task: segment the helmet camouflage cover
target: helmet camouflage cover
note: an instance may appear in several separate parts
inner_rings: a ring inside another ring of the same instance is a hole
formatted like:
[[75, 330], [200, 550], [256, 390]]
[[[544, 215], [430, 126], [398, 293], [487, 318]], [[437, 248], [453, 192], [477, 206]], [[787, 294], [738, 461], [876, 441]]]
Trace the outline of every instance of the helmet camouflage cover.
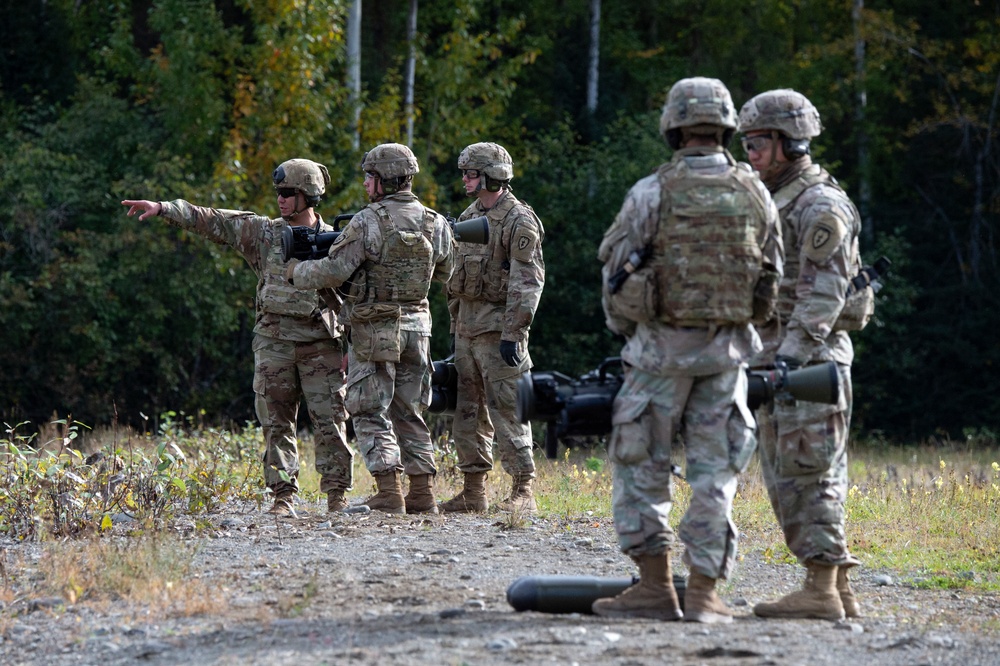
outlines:
[[745, 103], [739, 114], [739, 130], [743, 133], [758, 130], [775, 130], [792, 139], [809, 139], [819, 135], [822, 129], [819, 113], [813, 104], [803, 95], [791, 89], [779, 89], [758, 94]]
[[325, 166], [307, 159], [297, 159], [285, 161], [274, 170], [272, 177], [275, 188], [293, 188], [299, 190], [309, 197], [319, 197], [324, 194], [326, 187], [330, 181], [329, 173]]
[[378, 145], [365, 154], [362, 164], [362, 169], [367, 172], [377, 173], [382, 180], [415, 175], [419, 170], [417, 159], [409, 147], [396, 143], [388, 143]]
[[724, 84], [717, 79], [702, 77], [693, 77], [680, 80], [671, 87], [660, 119], [660, 131], [663, 136], [671, 129], [706, 125], [728, 129], [735, 129], [737, 125], [736, 111], [730, 93]]
[[510, 181], [513, 177], [513, 161], [507, 150], [498, 144], [490, 142], [482, 142], [468, 145], [461, 153], [458, 159], [458, 169], [474, 169], [481, 170], [492, 179], [499, 181]]

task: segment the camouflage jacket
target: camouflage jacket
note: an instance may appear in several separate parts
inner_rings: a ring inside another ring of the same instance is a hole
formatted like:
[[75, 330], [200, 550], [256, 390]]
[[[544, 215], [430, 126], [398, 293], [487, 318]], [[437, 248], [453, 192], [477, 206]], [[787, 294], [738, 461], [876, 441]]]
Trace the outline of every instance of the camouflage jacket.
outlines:
[[525, 342], [543, 290], [545, 274], [542, 246], [544, 231], [542, 224], [531, 208], [519, 200], [509, 191], [505, 191], [492, 208], [487, 211], [478, 199], [463, 212], [459, 221], [486, 215], [489, 226], [489, 244], [457, 243], [455, 272], [448, 284], [448, 305], [451, 318], [451, 332], [472, 337], [488, 332], [501, 332], [501, 340]]
[[792, 357], [804, 362], [833, 361], [847, 365], [853, 362], [853, 346], [847, 331], [834, 331], [833, 327], [845, 304], [848, 284], [858, 263], [858, 238], [861, 226], [860, 216], [845, 192], [825, 170], [806, 156], [794, 162], [778, 184], [769, 186], [779, 210], [788, 260], [779, 291], [779, 320], [760, 330], [765, 346], [765, 352], [753, 361], [756, 366], [772, 362], [775, 354]]
[[[195, 206], [182, 199], [169, 202], [161, 202], [162, 208], [160, 215], [171, 225], [195, 232], [216, 243], [230, 246], [239, 252], [257, 276], [256, 315], [255, 333], [267, 337], [296, 342], [307, 342], [340, 335], [336, 323], [338, 303], [333, 298], [321, 299], [316, 291], [297, 289], [288, 284], [283, 275], [284, 267], [281, 251], [281, 231], [287, 224], [282, 218], [271, 219], [252, 212], [217, 209]], [[320, 231], [330, 231], [334, 229], [319, 219]]]
[[[383, 198], [379, 203], [367, 206], [355, 215], [343, 229], [325, 258], [301, 263], [294, 268], [293, 283], [300, 288], [346, 287], [353, 294], [355, 290], [346, 284], [365, 281], [363, 273], [366, 265], [379, 264], [384, 243], [382, 228], [376, 208], [383, 205], [399, 229], [416, 230], [424, 228], [425, 208], [412, 192], [400, 192]], [[430, 280], [444, 283], [451, 277], [454, 260], [453, 248], [455, 244], [450, 227], [444, 217], [432, 211], [435, 222], [428, 240], [432, 249], [432, 269]], [[431, 316], [427, 297], [419, 301], [400, 303], [400, 330], [415, 331], [428, 336], [431, 332]], [[345, 307], [350, 322], [354, 308], [349, 302]]]
[[[669, 376], [705, 376], [734, 368], [747, 361], [762, 348], [759, 336], [749, 323], [699, 327], [672, 326], [657, 320], [640, 323], [616, 320], [605, 304], [609, 327], [616, 332], [627, 332], [627, 342], [621, 353], [624, 361], [653, 374]], [[659, 175], [655, 172], [636, 183], [630, 190], [612, 225], [606, 233], [598, 253], [598, 259], [606, 264], [623, 242], [633, 249], [647, 247], [655, 237], [661, 217], [661, 188]], [[783, 265], [783, 252], [777, 213], [765, 188], [759, 180], [752, 179], [756, 194], [766, 203], [766, 233], [761, 246], [761, 261], [767, 263], [780, 273]], [[737, 164], [723, 149], [690, 148], [675, 151], [673, 161], [687, 160], [691, 171], [704, 170], [718, 172], [733, 169], [750, 169], [746, 164]], [[718, 155], [716, 160], [697, 159], [707, 155]]]

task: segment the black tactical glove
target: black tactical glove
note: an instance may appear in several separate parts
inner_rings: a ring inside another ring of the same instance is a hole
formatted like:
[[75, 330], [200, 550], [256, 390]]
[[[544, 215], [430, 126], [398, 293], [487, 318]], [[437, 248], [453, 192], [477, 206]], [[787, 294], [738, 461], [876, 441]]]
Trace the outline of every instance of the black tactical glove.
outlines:
[[788, 356], [780, 355], [776, 355], [776, 363], [784, 363], [789, 370], [795, 370], [799, 368], [803, 365], [803, 362], [796, 358]]
[[518, 343], [511, 341], [501, 341], [499, 348], [500, 354], [508, 366], [515, 367], [519, 365], [522, 360], [518, 354]]

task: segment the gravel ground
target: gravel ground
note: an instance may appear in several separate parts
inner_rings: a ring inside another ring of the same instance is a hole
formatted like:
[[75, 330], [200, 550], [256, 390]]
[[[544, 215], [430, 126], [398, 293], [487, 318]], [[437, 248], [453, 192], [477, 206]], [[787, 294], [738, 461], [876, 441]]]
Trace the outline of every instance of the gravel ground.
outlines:
[[[110, 602], [66, 604], [59, 599], [14, 599], [0, 613], [0, 665], [61, 664], [357, 664], [600, 664], [622, 666], [649, 664], [772, 664], [916, 666], [925, 664], [1000, 665], [1000, 595], [975, 592], [913, 589], [906, 572], [857, 570], [855, 587], [865, 616], [849, 622], [757, 620], [750, 611], [754, 603], [797, 588], [803, 572], [798, 567], [765, 562], [765, 544], [745, 540], [737, 576], [722, 588], [722, 596], [738, 614], [735, 623], [725, 626], [645, 620], [610, 620], [591, 615], [515, 612], [506, 601], [507, 585], [522, 575], [565, 574], [623, 577], [636, 572], [630, 561], [618, 552], [611, 522], [541, 517], [515, 527], [506, 515], [388, 516], [380, 513], [328, 515], [317, 504], [301, 508], [298, 518], [278, 521], [263, 513], [226, 513], [210, 517], [211, 526], [195, 531], [192, 519], [180, 520], [174, 528], [197, 549], [194, 574], [212, 590], [213, 613], [186, 615]], [[40, 546], [0, 541], [4, 562], [32, 562]], [[16, 582], [18, 571], [3, 570], [5, 579]]]

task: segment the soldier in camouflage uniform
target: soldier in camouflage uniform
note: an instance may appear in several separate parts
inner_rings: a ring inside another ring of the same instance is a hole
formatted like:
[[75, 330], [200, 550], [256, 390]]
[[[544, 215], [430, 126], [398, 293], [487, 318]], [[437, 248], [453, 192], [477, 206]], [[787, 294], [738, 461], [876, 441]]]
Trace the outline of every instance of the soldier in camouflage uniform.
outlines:
[[[732, 613], [715, 592], [717, 580], [729, 578], [736, 558], [738, 533], [731, 516], [738, 475], [744, 470], [755, 448], [754, 419], [747, 405], [746, 362], [763, 346], [751, 323], [772, 317], [784, 257], [775, 207], [762, 183], [747, 164], [737, 163], [725, 148], [736, 127], [736, 112], [727, 89], [719, 80], [699, 77], [677, 81], [668, 94], [659, 128], [674, 152], [672, 160], [633, 185], [598, 251], [604, 279], [603, 303], [609, 329], [628, 338], [622, 351], [624, 382], [613, 404], [613, 428], [607, 450], [613, 465], [613, 515], [621, 549], [639, 565], [640, 581], [617, 597], [595, 601], [593, 611], [599, 615], [719, 623], [732, 622]], [[678, 529], [685, 548], [683, 558], [690, 572], [682, 614], [673, 586], [669, 554], [675, 538], [668, 519], [672, 503], [671, 466], [675, 436], [683, 438], [687, 480], [693, 496]]]
[[838, 364], [842, 389], [840, 403], [832, 405], [776, 399], [772, 411], [763, 407], [758, 415], [761, 465], [770, 499], [789, 548], [808, 569], [803, 589], [773, 603], [759, 603], [753, 610], [758, 616], [838, 619], [860, 615], [846, 572], [859, 562], [848, 551], [844, 522], [847, 487], [847, 443], [852, 397], [850, 368], [854, 351], [847, 331], [862, 326], [845, 307], [849, 281], [861, 267], [859, 251], [860, 216], [847, 195], [828, 172], [809, 158], [809, 141], [821, 132], [820, 116], [811, 102], [800, 93], [785, 89], [761, 93], [744, 104], [739, 117], [743, 147], [778, 205], [788, 260], [779, 291], [778, 317], [760, 330], [766, 350], [751, 362], [753, 366], [771, 366], [777, 359], [793, 367], [831, 361]]
[[295, 289], [285, 281], [281, 237], [284, 228], [302, 225], [320, 231], [333, 231], [315, 210], [330, 180], [325, 166], [305, 159], [292, 159], [281, 164], [272, 175], [281, 217], [275, 220], [249, 212], [198, 207], [182, 200], [167, 202], [125, 200], [129, 216], [141, 211], [140, 220], [159, 214], [171, 225], [193, 231], [217, 243], [229, 245], [240, 253], [258, 277], [254, 336], [255, 372], [253, 386], [256, 397], [255, 407], [265, 440], [264, 479], [275, 498], [271, 513], [294, 515], [293, 505], [299, 468], [296, 432], [298, 409], [303, 396], [315, 431], [315, 464], [321, 478], [320, 491], [327, 494], [328, 510], [334, 513], [348, 506], [344, 495], [352, 486], [353, 452], [346, 439], [342, 331], [336, 323], [341, 300], [334, 293]]
[[[352, 417], [358, 445], [377, 484], [378, 492], [364, 502], [371, 508], [389, 513], [438, 513], [431, 483], [437, 471], [430, 432], [421, 414], [431, 401], [430, 333], [431, 319], [427, 296], [432, 281], [446, 282], [452, 273], [454, 241], [450, 227], [444, 217], [423, 206], [411, 191], [413, 175], [419, 171], [417, 161], [410, 149], [400, 144], [381, 144], [366, 154], [362, 165], [370, 204], [353, 217], [331, 247], [326, 259], [290, 264], [286, 274], [297, 288], [339, 287], [348, 293], [345, 309], [350, 331], [346, 406]], [[410, 477], [409, 493], [403, 497], [400, 476], [402, 470]]]
[[489, 226], [489, 244], [458, 243], [455, 272], [448, 284], [448, 302], [459, 390], [452, 433], [464, 482], [463, 490], [454, 498], [440, 505], [444, 512], [482, 512], [488, 509], [484, 483], [493, 466], [494, 440], [503, 466], [512, 479], [511, 495], [500, 508], [531, 513], [537, 510], [532, 488], [535, 469], [530, 425], [520, 424], [515, 415], [518, 378], [532, 367], [528, 349], [528, 333], [544, 286], [544, 266], [541, 244], [545, 230], [532, 209], [514, 196], [509, 185], [514, 173], [510, 154], [496, 143], [475, 143], [462, 150], [458, 161], [467, 195], [476, 200], [460, 215], [460, 221], [486, 215]]

